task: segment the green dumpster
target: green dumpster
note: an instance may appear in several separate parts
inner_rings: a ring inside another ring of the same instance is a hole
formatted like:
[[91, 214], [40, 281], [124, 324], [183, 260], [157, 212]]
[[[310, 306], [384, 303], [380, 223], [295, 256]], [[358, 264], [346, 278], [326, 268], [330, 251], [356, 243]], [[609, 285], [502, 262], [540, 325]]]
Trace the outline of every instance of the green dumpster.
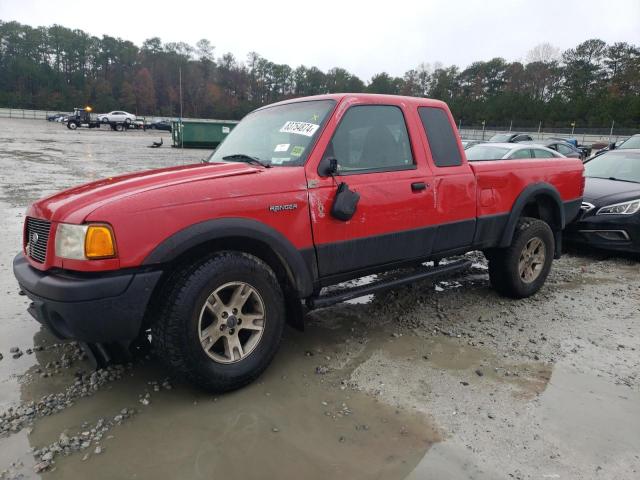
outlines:
[[219, 145], [238, 122], [227, 120], [185, 120], [181, 121], [172, 121], [172, 138], [174, 147], [195, 148], [215, 148]]

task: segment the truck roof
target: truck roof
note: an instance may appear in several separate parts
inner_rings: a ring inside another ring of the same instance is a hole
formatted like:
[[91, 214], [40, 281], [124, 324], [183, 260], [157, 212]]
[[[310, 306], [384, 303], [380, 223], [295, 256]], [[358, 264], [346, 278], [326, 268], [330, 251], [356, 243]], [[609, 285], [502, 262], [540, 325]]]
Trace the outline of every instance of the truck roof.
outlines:
[[362, 93], [336, 93], [334, 94], [328, 94], [294, 98], [261, 107], [258, 110], [275, 106], [304, 101], [323, 100], [333, 100], [339, 103], [346, 99], [352, 99], [367, 102], [397, 105], [401, 105], [430, 106], [448, 109], [447, 104], [443, 101], [420, 97], [415, 97], [395, 95]]

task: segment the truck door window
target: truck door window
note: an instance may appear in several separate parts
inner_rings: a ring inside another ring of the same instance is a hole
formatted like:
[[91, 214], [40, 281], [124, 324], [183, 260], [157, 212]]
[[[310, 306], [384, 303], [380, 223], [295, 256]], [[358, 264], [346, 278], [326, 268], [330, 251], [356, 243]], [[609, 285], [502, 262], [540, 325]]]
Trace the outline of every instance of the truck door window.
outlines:
[[435, 165], [438, 167], [443, 167], [458, 166], [462, 164], [462, 160], [458, 146], [457, 138], [447, 114], [443, 109], [431, 107], [420, 107], [418, 110], [429, 144]]
[[340, 175], [382, 171], [399, 170], [415, 168], [408, 134], [403, 114], [400, 108], [393, 106], [373, 105], [353, 106], [346, 112], [334, 134], [332, 139], [324, 154], [325, 158], [333, 157], [337, 159], [338, 165], [338, 171]]

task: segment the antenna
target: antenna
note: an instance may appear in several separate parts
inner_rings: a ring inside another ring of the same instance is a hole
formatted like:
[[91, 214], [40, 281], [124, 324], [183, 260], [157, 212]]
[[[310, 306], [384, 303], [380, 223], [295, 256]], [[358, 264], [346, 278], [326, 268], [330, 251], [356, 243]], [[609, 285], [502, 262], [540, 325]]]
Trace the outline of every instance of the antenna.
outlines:
[[[182, 87], [182, 83], [181, 66], [179, 66], [179, 91], [180, 113], [179, 126], [181, 145], [180, 145], [182, 154], [183, 153], [184, 145], [184, 132], [182, 119], [183, 113], [183, 104]], [[181, 155], [183, 163], [184, 165], [184, 155]]]

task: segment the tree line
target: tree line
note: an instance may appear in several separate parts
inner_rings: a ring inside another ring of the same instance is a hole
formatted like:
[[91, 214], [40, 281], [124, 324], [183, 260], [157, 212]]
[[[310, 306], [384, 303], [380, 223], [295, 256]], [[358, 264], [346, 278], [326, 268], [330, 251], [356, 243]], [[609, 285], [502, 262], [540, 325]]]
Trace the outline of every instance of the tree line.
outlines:
[[325, 72], [314, 66], [277, 64], [252, 51], [243, 62], [230, 53], [217, 56], [210, 40], [202, 39], [194, 46], [181, 42], [163, 43], [159, 37], [149, 38], [140, 47], [130, 41], [105, 35], [99, 38], [81, 30], [56, 25], [36, 28], [16, 22], [0, 22], [0, 105], [8, 107], [68, 111], [75, 106], [92, 105], [96, 111], [125, 110], [141, 115], [178, 116], [180, 111], [179, 75], [181, 71], [183, 115], [187, 117], [237, 119], [259, 106], [286, 98], [336, 92], [365, 92], [422, 96], [444, 100], [450, 105], [455, 117], [465, 125], [504, 125], [510, 121], [519, 126], [537, 126], [542, 120], [545, 127], [564, 126], [574, 122], [581, 127], [603, 127], [615, 121], [617, 126], [635, 128], [640, 127], [640, 47], [624, 42], [610, 44], [598, 39], [591, 39], [563, 52], [545, 42], [527, 53], [525, 60], [509, 62], [502, 58], [474, 62], [462, 70], [459, 66], [423, 63], [398, 78], [381, 71], [366, 82], [343, 68], [335, 67]]

